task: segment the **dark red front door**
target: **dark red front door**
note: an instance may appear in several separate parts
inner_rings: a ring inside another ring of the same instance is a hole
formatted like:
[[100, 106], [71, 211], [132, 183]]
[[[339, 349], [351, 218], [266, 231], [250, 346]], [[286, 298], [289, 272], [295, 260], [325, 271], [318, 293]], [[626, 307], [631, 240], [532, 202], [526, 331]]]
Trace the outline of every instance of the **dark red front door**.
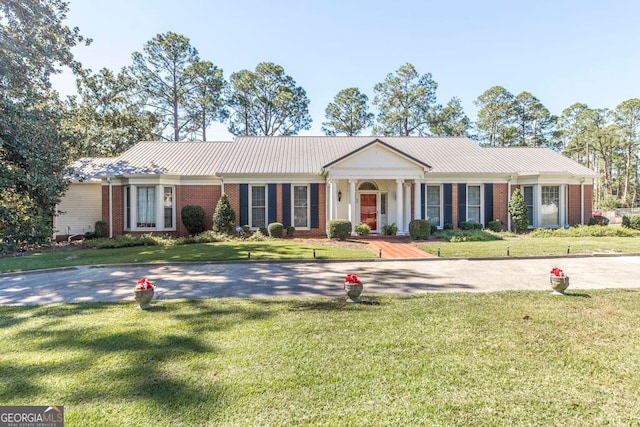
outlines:
[[378, 227], [377, 226], [377, 194], [360, 194], [360, 222], [368, 225], [372, 231], [376, 231]]

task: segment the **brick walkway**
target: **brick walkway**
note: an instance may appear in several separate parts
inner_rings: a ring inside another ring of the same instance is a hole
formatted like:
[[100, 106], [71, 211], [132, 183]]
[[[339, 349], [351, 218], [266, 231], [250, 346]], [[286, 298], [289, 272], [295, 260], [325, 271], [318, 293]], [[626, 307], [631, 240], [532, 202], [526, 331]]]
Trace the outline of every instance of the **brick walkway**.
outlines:
[[410, 238], [399, 236], [371, 236], [373, 237], [360, 238], [367, 241], [367, 248], [371, 250], [377, 255], [381, 254], [381, 258], [386, 259], [402, 259], [425, 258], [432, 258], [436, 256], [425, 252], [410, 243]]

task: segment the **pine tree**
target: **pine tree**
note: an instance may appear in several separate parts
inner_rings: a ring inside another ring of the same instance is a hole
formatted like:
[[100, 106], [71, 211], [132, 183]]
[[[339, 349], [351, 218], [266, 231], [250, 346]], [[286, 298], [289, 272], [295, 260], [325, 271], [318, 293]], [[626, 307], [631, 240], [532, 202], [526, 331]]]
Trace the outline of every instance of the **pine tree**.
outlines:
[[227, 195], [223, 193], [220, 199], [217, 204], [213, 217], [213, 231], [220, 233], [225, 233], [230, 234], [233, 229], [233, 225], [236, 219], [236, 215], [228, 201]]
[[516, 233], [522, 230], [526, 230], [529, 224], [528, 215], [528, 208], [524, 197], [519, 188], [516, 188], [513, 193], [511, 199], [509, 203], [509, 213]]

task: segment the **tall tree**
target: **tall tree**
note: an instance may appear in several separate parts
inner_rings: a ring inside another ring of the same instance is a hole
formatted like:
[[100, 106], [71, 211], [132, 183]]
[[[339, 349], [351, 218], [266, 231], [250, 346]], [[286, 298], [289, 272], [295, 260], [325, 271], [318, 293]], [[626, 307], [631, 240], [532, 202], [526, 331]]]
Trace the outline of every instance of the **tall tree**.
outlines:
[[514, 109], [513, 107], [514, 120], [519, 131], [519, 140], [518, 145], [535, 147], [540, 146], [551, 145], [550, 139], [554, 123], [556, 119], [540, 101], [529, 92], [523, 91], [514, 98]]
[[74, 136], [74, 145], [72, 155], [75, 158], [86, 156], [114, 156], [118, 155], [140, 140], [147, 140], [156, 139], [157, 135], [155, 130], [159, 122], [158, 118], [154, 113], [144, 110], [142, 104], [132, 93], [135, 86], [134, 80], [123, 72], [116, 75], [108, 69], [104, 68], [94, 74], [77, 79], [77, 96], [73, 96], [67, 101], [68, 107], [68, 112], [63, 123], [66, 130]]
[[486, 91], [478, 97], [474, 103], [479, 109], [477, 116], [476, 128], [479, 132], [480, 141], [484, 140], [490, 146], [506, 146], [511, 145], [517, 140], [517, 129], [514, 125], [513, 120], [514, 114], [514, 96], [502, 86], [494, 86]]
[[[614, 111], [614, 119], [620, 130], [623, 136], [625, 159], [624, 169], [625, 171], [623, 197], [623, 201], [628, 202], [630, 194], [630, 182], [633, 171], [633, 159], [637, 156], [640, 145], [639, 137], [640, 125], [640, 99], [632, 98], [619, 104]], [[636, 181], [638, 181], [637, 166], [636, 166]], [[640, 183], [636, 182], [636, 186]]]
[[227, 119], [229, 115], [222, 95], [226, 84], [224, 79], [222, 70], [209, 61], [195, 61], [185, 70], [185, 74], [190, 83], [190, 89], [186, 99], [186, 107], [190, 120], [192, 132], [200, 132], [202, 140], [206, 142], [206, 128], [214, 121], [223, 121]]
[[453, 97], [444, 108], [439, 109], [435, 119], [431, 126], [431, 130], [434, 135], [441, 136], [453, 136], [457, 137], [464, 136], [468, 136], [468, 132], [470, 127], [470, 121], [464, 112], [460, 99], [457, 97]]
[[415, 135], [424, 135], [429, 133], [429, 126], [435, 119], [437, 110], [436, 101], [436, 94], [437, 84], [430, 73], [420, 75], [412, 64], [403, 64], [395, 73], [389, 73], [384, 81], [376, 84], [374, 88], [375, 96], [372, 103], [378, 107], [379, 112], [374, 132], [378, 134], [406, 136]]
[[25, 243], [46, 241], [52, 234], [51, 220], [55, 213], [55, 207], [67, 187], [64, 177], [68, 156], [67, 138], [60, 128], [62, 106], [56, 93], [50, 91], [50, 77], [64, 67], [68, 67], [77, 73], [81, 73], [81, 64], [74, 59], [71, 49], [78, 44], [91, 42], [82, 37], [77, 28], [71, 29], [63, 23], [68, 11], [68, 3], [59, 0], [0, 1], [0, 201], [0, 250]]
[[264, 62], [257, 65], [255, 71], [243, 70], [233, 73], [230, 78], [230, 85], [228, 97], [228, 104], [232, 111], [229, 130], [233, 135], [262, 135], [266, 136], [283, 135], [294, 135], [301, 130], [306, 130], [310, 128], [311, 120], [308, 110], [309, 101], [303, 88], [298, 86], [292, 77], [285, 74], [283, 67], [269, 62]]
[[322, 123], [322, 129], [326, 135], [334, 136], [340, 134], [344, 134], [348, 136], [354, 136], [359, 134], [366, 128], [372, 126], [374, 115], [368, 111], [368, 98], [366, 94], [360, 92], [358, 88], [350, 87], [339, 92], [334, 98], [333, 102], [329, 103], [325, 110], [325, 116], [327, 121]]
[[193, 76], [186, 73], [187, 68], [199, 59], [197, 50], [190, 44], [190, 40], [185, 36], [171, 32], [159, 34], [145, 44], [142, 53], [136, 51], [132, 55], [133, 63], [129, 70], [130, 75], [138, 82], [140, 93], [146, 100], [147, 105], [162, 118], [163, 129], [170, 128], [172, 132], [167, 138], [176, 141], [182, 140], [186, 133], [186, 128], [190, 125], [191, 117], [186, 113], [184, 108]]

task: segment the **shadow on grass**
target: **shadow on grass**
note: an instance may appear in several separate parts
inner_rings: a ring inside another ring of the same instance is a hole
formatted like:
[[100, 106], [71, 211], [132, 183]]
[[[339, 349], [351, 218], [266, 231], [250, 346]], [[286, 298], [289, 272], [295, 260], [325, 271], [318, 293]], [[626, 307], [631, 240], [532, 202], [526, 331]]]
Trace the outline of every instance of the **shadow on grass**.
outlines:
[[[269, 310], [246, 304], [218, 306], [216, 300], [198, 300], [178, 303], [167, 303], [145, 312], [136, 308], [131, 304], [98, 303], [35, 307], [0, 307], [0, 325], [6, 331], [4, 357], [0, 365], [0, 402], [33, 402], [52, 397], [67, 404], [98, 406], [104, 403], [119, 401], [141, 402], [154, 408], [152, 417], [165, 416], [175, 417], [180, 412], [204, 411], [202, 420], [215, 416], [221, 409], [224, 392], [230, 386], [218, 383], [210, 369], [221, 350], [215, 344], [215, 334], [247, 321], [262, 320], [270, 316]], [[204, 375], [211, 375], [212, 381], [201, 381]], [[140, 420], [143, 425], [150, 420]]]

